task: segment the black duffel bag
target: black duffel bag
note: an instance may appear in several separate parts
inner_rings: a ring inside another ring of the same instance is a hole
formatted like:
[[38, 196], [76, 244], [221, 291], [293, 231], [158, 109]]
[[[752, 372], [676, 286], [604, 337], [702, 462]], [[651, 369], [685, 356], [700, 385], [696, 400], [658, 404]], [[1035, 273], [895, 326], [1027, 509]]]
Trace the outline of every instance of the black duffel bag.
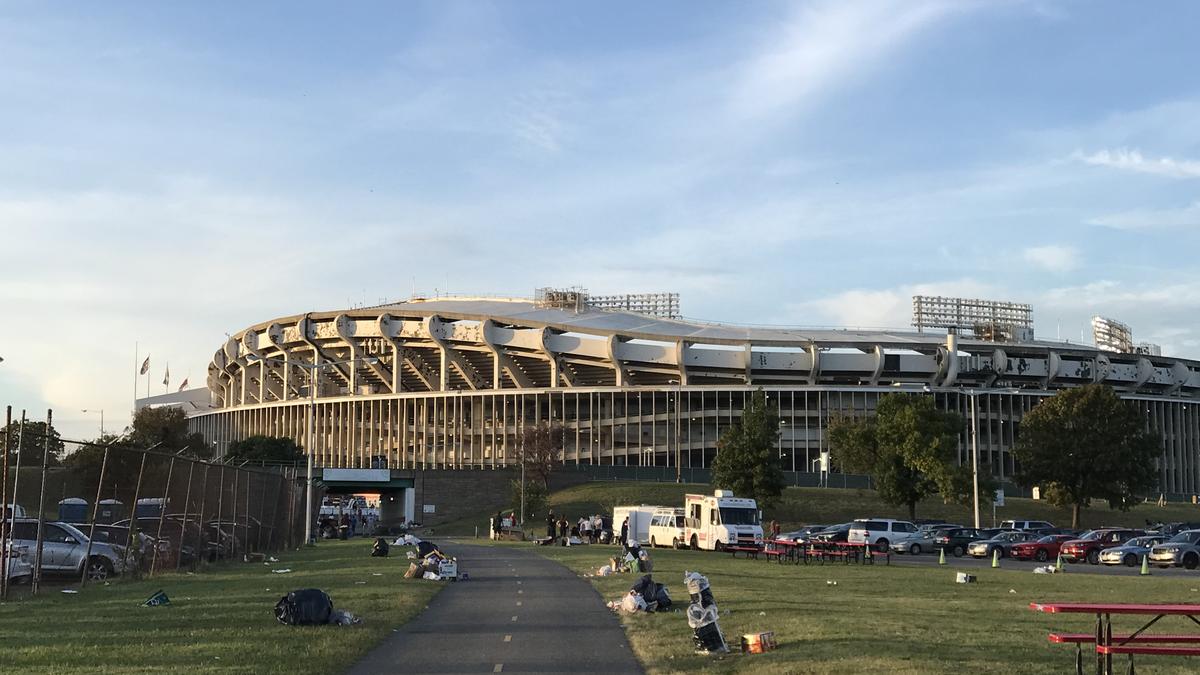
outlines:
[[317, 625], [329, 623], [333, 610], [333, 602], [325, 592], [318, 589], [303, 589], [290, 592], [275, 605], [275, 616], [282, 623], [289, 625]]

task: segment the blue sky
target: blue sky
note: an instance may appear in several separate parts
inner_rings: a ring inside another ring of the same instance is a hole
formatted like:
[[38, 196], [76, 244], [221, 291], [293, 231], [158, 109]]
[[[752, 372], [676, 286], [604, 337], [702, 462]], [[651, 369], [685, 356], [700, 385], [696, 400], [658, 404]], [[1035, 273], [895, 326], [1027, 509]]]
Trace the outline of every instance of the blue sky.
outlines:
[[109, 427], [125, 424], [131, 406], [135, 341], [152, 356], [155, 394], [169, 359], [174, 390], [183, 377], [202, 385], [208, 359], [229, 333], [274, 316], [433, 292], [527, 295], [540, 285], [582, 285], [596, 292], [680, 291], [687, 317], [762, 324], [906, 326], [913, 293], [981, 296], [1032, 303], [1039, 337], [1079, 340], [1091, 314], [1113, 315], [1172, 354], [1200, 359], [1200, 248], [1200, 77], [1196, 3], [1030, 2], [481, 3], [228, 3], [44, 3], [0, 0], [0, 303], [7, 318], [0, 340], [0, 401], [40, 412], [51, 406], [68, 435], [93, 436], [98, 424], [77, 410], [104, 407]]

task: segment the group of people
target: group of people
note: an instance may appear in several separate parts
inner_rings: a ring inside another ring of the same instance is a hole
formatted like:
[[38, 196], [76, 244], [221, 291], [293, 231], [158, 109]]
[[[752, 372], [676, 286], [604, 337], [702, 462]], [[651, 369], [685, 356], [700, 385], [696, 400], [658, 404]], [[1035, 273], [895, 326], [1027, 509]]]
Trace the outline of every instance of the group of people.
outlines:
[[579, 517], [578, 521], [572, 522], [564, 514], [557, 516], [552, 511], [547, 514], [546, 523], [547, 528], [546, 533], [548, 538], [553, 539], [567, 540], [571, 537], [577, 537], [580, 541], [592, 544], [599, 542], [604, 525], [602, 516], [596, 515]]

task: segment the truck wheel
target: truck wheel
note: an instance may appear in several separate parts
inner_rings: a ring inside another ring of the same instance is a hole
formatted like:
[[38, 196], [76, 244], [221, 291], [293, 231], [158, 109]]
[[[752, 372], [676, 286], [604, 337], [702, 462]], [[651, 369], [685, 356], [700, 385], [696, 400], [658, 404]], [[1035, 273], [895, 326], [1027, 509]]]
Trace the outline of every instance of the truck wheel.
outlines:
[[699, 550], [697, 537], [693, 534], [690, 541], [690, 548], [693, 550]]
[[672, 549], [676, 549], [680, 548], [680, 541], [677, 537], [672, 539]]
[[1193, 553], [1189, 553], [1184, 556], [1183, 561], [1183, 566], [1187, 569], [1191, 570], [1196, 568], [1200, 562], [1200, 557]]
[[724, 543], [719, 540], [714, 543], [714, 549], [718, 552], [724, 552], [726, 547]]
[[650, 547], [653, 548], [657, 548], [657, 546], [655, 537], [651, 537], [649, 543]]

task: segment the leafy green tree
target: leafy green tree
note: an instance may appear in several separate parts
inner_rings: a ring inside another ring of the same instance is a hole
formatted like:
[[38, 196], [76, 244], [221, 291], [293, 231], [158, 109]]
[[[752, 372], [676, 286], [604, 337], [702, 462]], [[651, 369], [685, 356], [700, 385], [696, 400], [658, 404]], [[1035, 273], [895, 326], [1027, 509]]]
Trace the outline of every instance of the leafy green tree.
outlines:
[[145, 449], [154, 448], [159, 451], [167, 453], [177, 453], [182, 451], [184, 455], [199, 458], [210, 458], [212, 453], [201, 434], [189, 433], [186, 415], [182, 409], [174, 406], [144, 407], [136, 412], [124, 438], [130, 446]]
[[50, 440], [48, 466], [58, 466], [64, 451], [64, 444], [59, 433], [52, 425], [48, 426], [45, 421], [32, 421], [27, 419], [24, 424], [23, 436], [19, 433], [22, 427], [21, 423], [17, 420], [0, 430], [0, 434], [9, 433], [8, 440], [9, 460], [11, 466], [16, 460], [20, 439], [21, 466], [40, 466], [46, 446], [47, 434]]
[[304, 461], [304, 454], [302, 450], [291, 438], [262, 436], [251, 436], [251, 437], [231, 443], [226, 456], [230, 459], [248, 460], [254, 463], [275, 464], [292, 464]]
[[735, 495], [753, 497], [763, 509], [771, 507], [781, 495], [786, 483], [780, 464], [776, 442], [780, 434], [778, 414], [768, 406], [764, 392], [760, 389], [752, 394], [744, 409], [741, 419], [723, 433], [718, 442], [718, 452], [712, 464], [712, 483], [714, 487], [732, 490]]
[[134, 490], [141, 465], [142, 453], [133, 450], [128, 440], [113, 434], [104, 434], [87, 445], [80, 446], [64, 458], [63, 465], [80, 476], [80, 484], [86, 489], [87, 499], [91, 501], [99, 481], [104, 457], [105, 446], [111, 446], [107, 463], [104, 467], [104, 484], [101, 490], [102, 498], [116, 498], [126, 500], [130, 498]]
[[[835, 461], [842, 470], [870, 475], [881, 498], [885, 503], [907, 507], [910, 520], [916, 518], [916, 504], [931, 496], [940, 494], [944, 499], [961, 503], [968, 503], [973, 495], [971, 467], [957, 463], [959, 438], [964, 422], [956, 413], [939, 410], [930, 396], [894, 393], [881, 396], [873, 417], [838, 416], [832, 419], [827, 430]], [[995, 485], [990, 472], [980, 468], [980, 492], [990, 495]]]
[[1112, 508], [1125, 511], [1138, 501], [1137, 495], [1153, 489], [1158, 485], [1157, 459], [1162, 451], [1157, 435], [1145, 431], [1143, 418], [1131, 403], [1124, 402], [1106, 385], [1094, 384], [1062, 391], [1040, 403], [1023, 418], [1018, 439], [1013, 454], [1018, 463], [1017, 481], [1025, 487], [1040, 486], [1051, 504], [1072, 507], [1072, 528], [1079, 528], [1081, 507], [1089, 506], [1093, 499], [1106, 500]]

